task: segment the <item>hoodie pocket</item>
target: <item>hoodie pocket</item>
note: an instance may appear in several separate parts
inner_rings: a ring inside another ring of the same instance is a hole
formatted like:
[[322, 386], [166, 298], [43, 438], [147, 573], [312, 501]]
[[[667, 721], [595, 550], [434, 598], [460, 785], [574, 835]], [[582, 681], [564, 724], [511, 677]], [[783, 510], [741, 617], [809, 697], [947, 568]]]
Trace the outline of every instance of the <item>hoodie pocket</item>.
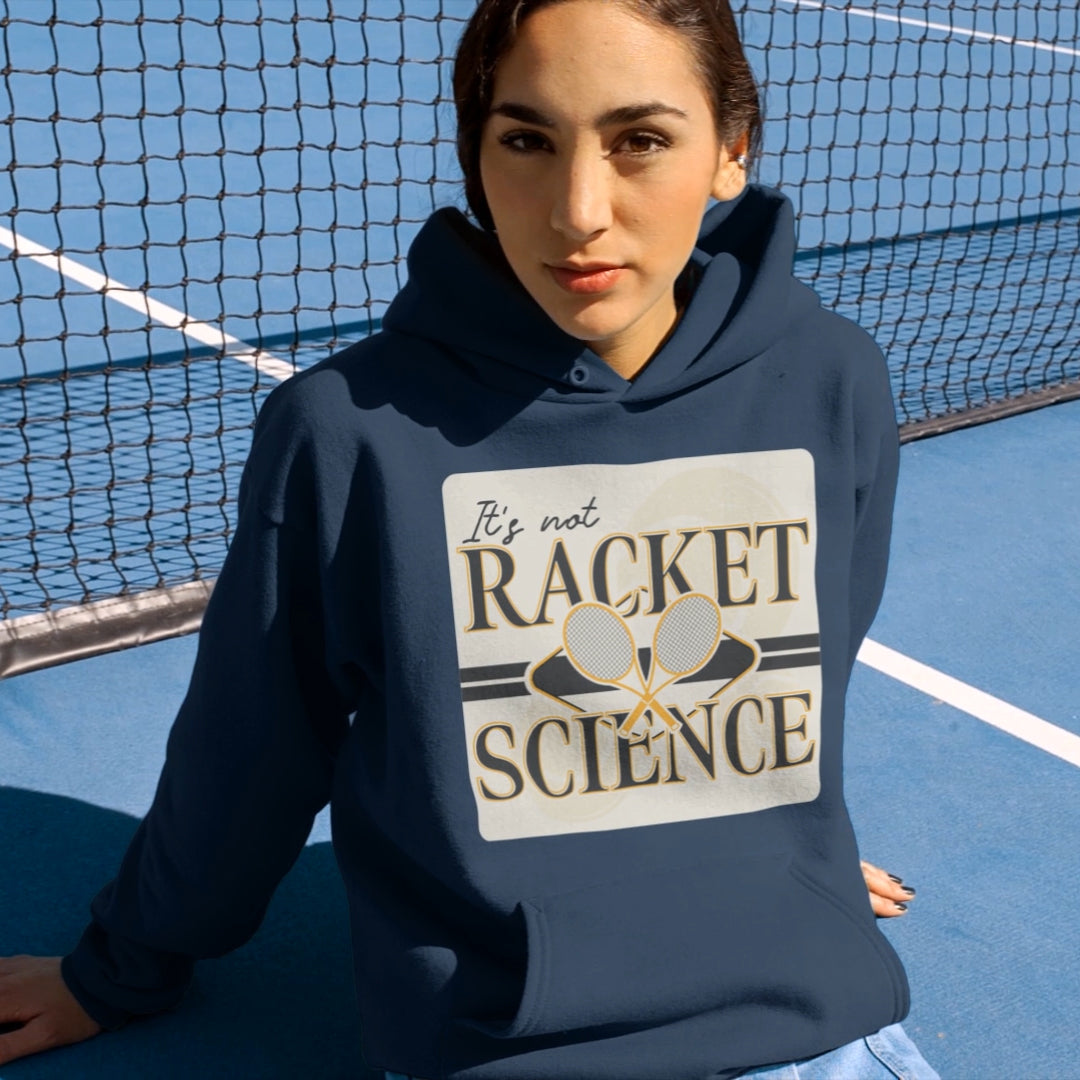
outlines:
[[520, 1003], [509, 1024], [469, 1023], [492, 1037], [514, 1038], [610, 1024], [648, 1026], [715, 1009], [756, 1009], [767, 1012], [800, 1014], [811, 1023], [828, 1022], [841, 1014], [892, 1015], [898, 1007], [895, 978], [887, 944], [876, 930], [868, 911], [863, 921], [782, 853], [741, 860], [713, 859], [678, 869], [656, 871], [571, 892], [526, 900], [520, 906], [527, 934], [527, 962]]

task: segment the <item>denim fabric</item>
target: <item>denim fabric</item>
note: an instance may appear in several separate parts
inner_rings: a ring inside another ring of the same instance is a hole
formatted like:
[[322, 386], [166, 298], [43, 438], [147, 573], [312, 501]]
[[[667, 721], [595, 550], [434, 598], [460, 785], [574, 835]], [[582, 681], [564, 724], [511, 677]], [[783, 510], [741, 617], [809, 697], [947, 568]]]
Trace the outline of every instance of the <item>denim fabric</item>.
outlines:
[[[898, 1023], [825, 1054], [793, 1063], [772, 1066], [745, 1074], [740, 1080], [940, 1080], [938, 1073], [928, 1064]], [[396, 1073], [386, 1072], [386, 1080], [418, 1080]]]
[[793, 1063], [772, 1066], [745, 1074], [740, 1080], [940, 1080], [939, 1075], [925, 1060], [899, 1023], [882, 1029], [874, 1034], [847, 1044], [825, 1054]]

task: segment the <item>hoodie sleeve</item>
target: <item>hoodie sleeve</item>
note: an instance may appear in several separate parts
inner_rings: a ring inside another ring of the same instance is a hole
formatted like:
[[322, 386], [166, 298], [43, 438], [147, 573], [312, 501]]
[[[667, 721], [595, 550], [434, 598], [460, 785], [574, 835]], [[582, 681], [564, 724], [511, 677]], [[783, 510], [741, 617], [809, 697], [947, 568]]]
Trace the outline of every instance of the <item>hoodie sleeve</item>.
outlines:
[[899, 464], [899, 437], [887, 366], [875, 344], [871, 357], [861, 371], [856, 387], [855, 444], [856, 487], [850, 602], [849, 671], [878, 610], [884, 590], [889, 553]]
[[[151, 808], [135, 833], [116, 877], [91, 902], [92, 919], [73, 952], [63, 959], [61, 971], [68, 987], [87, 1012], [105, 1028], [116, 1028], [132, 1016], [174, 1007], [186, 991], [196, 959], [221, 955], [245, 943], [260, 925], [274, 888], [299, 856], [315, 816], [329, 799], [334, 756], [348, 729], [348, 704], [326, 669], [324, 631], [313, 517], [302, 510], [314, 500], [287, 416], [270, 401], [261, 413], [240, 489], [238, 525], [205, 614], [191, 682], [168, 739], [166, 759]], [[277, 521], [263, 507], [283, 499], [296, 509]]]

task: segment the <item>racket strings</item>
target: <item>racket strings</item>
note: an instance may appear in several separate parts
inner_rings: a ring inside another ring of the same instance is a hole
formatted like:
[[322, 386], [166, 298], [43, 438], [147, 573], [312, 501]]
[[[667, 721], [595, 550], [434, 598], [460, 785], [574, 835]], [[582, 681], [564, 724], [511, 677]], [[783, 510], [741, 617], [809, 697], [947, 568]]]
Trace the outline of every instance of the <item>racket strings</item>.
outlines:
[[702, 594], [691, 594], [680, 598], [667, 608], [657, 627], [654, 652], [656, 663], [670, 674], [685, 674], [696, 670], [705, 663], [714, 650], [720, 634], [720, 611], [714, 600]]
[[635, 645], [631, 634], [619, 616], [613, 611], [600, 605], [587, 604], [573, 609], [569, 614], [565, 623], [564, 636], [567, 653], [578, 668], [589, 677], [609, 682], [621, 679], [630, 671], [635, 661]]

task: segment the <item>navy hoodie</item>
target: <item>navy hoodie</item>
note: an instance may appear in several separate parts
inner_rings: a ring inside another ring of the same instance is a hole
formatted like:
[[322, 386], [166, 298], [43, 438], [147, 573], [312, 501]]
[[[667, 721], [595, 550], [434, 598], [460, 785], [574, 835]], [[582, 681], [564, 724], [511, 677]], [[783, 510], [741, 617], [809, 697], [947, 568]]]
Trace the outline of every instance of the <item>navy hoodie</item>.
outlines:
[[848, 675], [883, 591], [898, 457], [897, 434], [886, 369], [876, 345], [791, 276], [795, 232], [790, 202], [774, 191], [752, 186], [736, 202], [711, 208], [680, 286], [690, 299], [676, 330], [632, 382], [545, 317], [511, 272], [494, 239], [451, 208], [435, 212], [409, 250], [409, 278], [377, 334], [282, 384], [262, 407], [241, 486], [238, 527], [205, 616], [191, 685], [171, 733], [158, 790], [116, 877], [92, 902], [93, 921], [61, 969], [76, 998], [106, 1028], [177, 1003], [197, 959], [239, 947], [258, 927], [273, 889], [299, 854], [315, 814], [330, 800], [334, 848], [348, 892], [364, 1054], [370, 1065], [423, 1077], [474, 1080], [720, 1080], [749, 1068], [819, 1054], [904, 1018], [909, 1002], [903, 968], [872, 917], [842, 792], [842, 727]]

